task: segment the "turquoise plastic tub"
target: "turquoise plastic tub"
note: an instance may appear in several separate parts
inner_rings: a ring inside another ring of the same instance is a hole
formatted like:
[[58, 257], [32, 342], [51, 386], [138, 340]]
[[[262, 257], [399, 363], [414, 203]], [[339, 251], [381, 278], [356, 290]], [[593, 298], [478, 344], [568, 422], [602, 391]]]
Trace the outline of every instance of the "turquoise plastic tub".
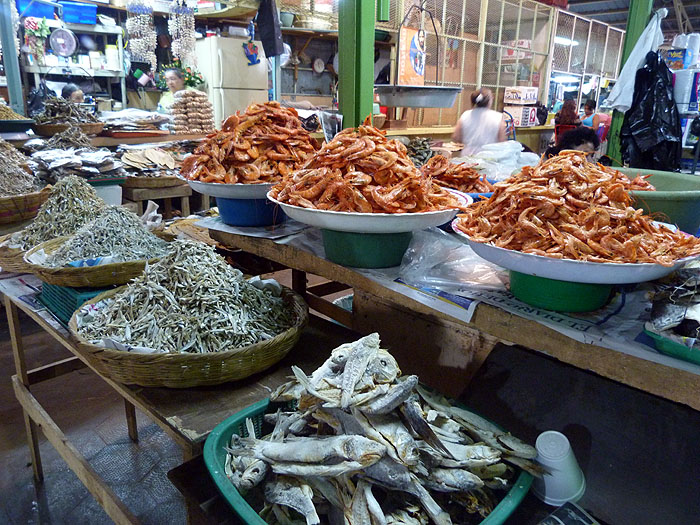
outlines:
[[632, 179], [639, 175], [651, 175], [647, 180], [656, 187], [657, 191], [632, 191], [636, 206], [640, 207], [648, 214], [652, 215], [655, 219], [677, 225], [685, 233], [695, 234], [700, 227], [700, 176], [679, 173], [631, 168], [615, 168]]
[[[245, 422], [247, 418], [251, 418], [257, 435], [261, 435], [264, 413], [275, 412], [279, 405], [275, 404], [273, 409], [269, 399], [265, 399], [231, 416], [215, 427], [206, 440], [203, 453], [206, 466], [220, 492], [243, 523], [250, 525], [266, 525], [266, 523], [241, 495], [226, 476], [224, 468], [226, 454], [224, 447], [229, 445], [232, 434], [247, 436]], [[532, 476], [523, 470], [515, 481], [513, 486], [491, 513], [480, 523], [484, 525], [498, 525], [503, 524], [519, 505], [529, 490], [533, 480]]]

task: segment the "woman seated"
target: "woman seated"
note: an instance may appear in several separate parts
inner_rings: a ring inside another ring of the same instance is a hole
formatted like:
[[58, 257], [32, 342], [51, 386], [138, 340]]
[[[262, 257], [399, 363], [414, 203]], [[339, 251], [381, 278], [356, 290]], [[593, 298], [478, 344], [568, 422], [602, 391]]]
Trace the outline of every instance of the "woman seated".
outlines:
[[572, 99], [567, 99], [564, 103], [560, 111], [555, 116], [555, 125], [570, 125], [579, 126], [581, 122], [576, 109], [576, 102]]
[[62, 88], [61, 95], [62, 99], [68, 100], [77, 104], [80, 104], [84, 102], [84, 93], [76, 84], [72, 83], [68, 83]]
[[596, 106], [596, 101], [589, 99], [585, 102], [584, 111], [585, 118], [582, 119], [581, 124], [594, 130], [597, 131], [601, 123], [599, 115], [595, 112]]
[[158, 106], [157, 111], [163, 113], [170, 113], [172, 106], [175, 101], [174, 94], [183, 90], [193, 90], [193, 88], [185, 86], [185, 77], [182, 70], [175, 68], [169, 68], [164, 73], [165, 81], [169, 91], [162, 93]]

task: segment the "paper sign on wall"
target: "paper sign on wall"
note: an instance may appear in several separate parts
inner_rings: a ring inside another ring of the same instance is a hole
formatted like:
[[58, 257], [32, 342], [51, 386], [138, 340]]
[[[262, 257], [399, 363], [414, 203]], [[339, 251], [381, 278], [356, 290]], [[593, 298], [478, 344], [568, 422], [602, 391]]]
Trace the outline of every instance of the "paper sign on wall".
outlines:
[[425, 63], [425, 31], [411, 28], [403, 27], [401, 30], [401, 36], [399, 44], [399, 60], [398, 85], [424, 85]]

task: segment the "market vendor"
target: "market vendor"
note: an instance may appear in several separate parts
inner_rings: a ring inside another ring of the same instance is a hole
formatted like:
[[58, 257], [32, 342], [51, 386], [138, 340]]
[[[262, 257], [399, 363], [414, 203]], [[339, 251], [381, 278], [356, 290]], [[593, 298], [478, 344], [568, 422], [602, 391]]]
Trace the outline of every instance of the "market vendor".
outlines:
[[598, 130], [600, 123], [600, 119], [599, 115], [595, 111], [596, 107], [596, 103], [593, 99], [588, 99], [585, 104], [584, 109], [584, 118], [580, 120], [582, 125], [593, 129], [594, 130]]
[[572, 99], [567, 99], [564, 103], [560, 111], [555, 114], [555, 125], [573, 126], [577, 126], [581, 125], [581, 121], [578, 115], [576, 107], [576, 101]]
[[457, 123], [453, 136], [454, 141], [464, 144], [464, 148], [461, 152], [461, 156], [467, 156], [477, 154], [485, 145], [506, 141], [506, 121], [503, 113], [492, 110], [493, 98], [492, 90], [485, 88], [481, 88], [471, 93], [472, 109], [463, 113]]
[[596, 132], [591, 128], [584, 126], [579, 126], [562, 134], [558, 144], [547, 149], [544, 155], [546, 159], [557, 155], [562, 151], [567, 150], [575, 150], [583, 152], [590, 156], [596, 151], [600, 144], [600, 140]]
[[192, 90], [195, 88], [187, 87], [185, 85], [185, 76], [182, 70], [175, 68], [169, 68], [164, 72], [164, 76], [168, 91], [162, 94], [157, 108], [158, 112], [165, 113], [170, 113], [171, 108], [175, 100], [174, 96], [177, 92], [185, 90]]
[[62, 89], [61, 93], [61, 97], [66, 100], [79, 104], [84, 102], [84, 93], [76, 84], [72, 83], [67, 83]]

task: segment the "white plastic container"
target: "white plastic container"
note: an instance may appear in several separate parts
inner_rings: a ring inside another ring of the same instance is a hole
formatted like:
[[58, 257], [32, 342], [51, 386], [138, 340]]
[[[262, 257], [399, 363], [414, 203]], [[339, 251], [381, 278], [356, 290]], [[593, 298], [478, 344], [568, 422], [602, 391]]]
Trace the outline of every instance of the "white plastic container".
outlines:
[[555, 506], [560, 506], [569, 501], [576, 503], [583, 495], [586, 488], [585, 478], [579, 466], [566, 436], [556, 431], [547, 431], [539, 435], [536, 441], [536, 448], [538, 453], [537, 461], [551, 472], [540, 479], [535, 479], [532, 486], [533, 493], [541, 500], [547, 504]]
[[674, 97], [679, 113], [684, 114], [695, 112], [699, 110], [698, 101], [698, 90], [700, 87], [700, 71], [693, 69], [684, 69], [674, 72]]
[[687, 48], [688, 44], [688, 35], [684, 34], [679, 34], [674, 37], [672, 44], [672, 48]]
[[687, 36], [687, 44], [686, 48], [691, 50], [692, 54], [691, 67], [698, 62], [698, 56], [700, 52], [700, 33], [692, 33]]
[[97, 195], [101, 198], [109, 205], [121, 205], [122, 201], [122, 186], [118, 184], [112, 185], [94, 186], [95, 191]]

